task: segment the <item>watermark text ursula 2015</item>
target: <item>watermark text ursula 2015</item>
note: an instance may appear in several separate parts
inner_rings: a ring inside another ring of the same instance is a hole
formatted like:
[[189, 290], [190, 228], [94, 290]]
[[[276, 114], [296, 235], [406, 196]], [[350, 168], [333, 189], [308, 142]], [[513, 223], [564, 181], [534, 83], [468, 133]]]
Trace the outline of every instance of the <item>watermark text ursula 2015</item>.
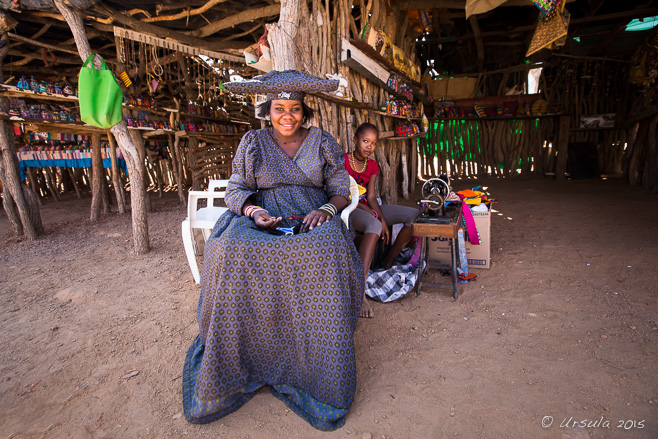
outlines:
[[640, 429], [644, 428], [645, 420], [623, 419], [613, 420], [609, 420], [603, 417], [596, 419], [579, 419], [572, 417], [564, 417], [559, 424], [556, 421], [553, 416], [543, 416], [541, 420], [541, 426], [544, 428], [548, 428], [555, 425], [560, 428], [606, 428], [608, 429], [617, 428], [625, 430]]

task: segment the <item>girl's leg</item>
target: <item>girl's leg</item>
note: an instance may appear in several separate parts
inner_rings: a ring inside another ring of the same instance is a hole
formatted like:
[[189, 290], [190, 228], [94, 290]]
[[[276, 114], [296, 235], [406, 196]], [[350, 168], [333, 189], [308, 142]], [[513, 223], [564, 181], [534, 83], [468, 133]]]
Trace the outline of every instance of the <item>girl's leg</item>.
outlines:
[[[365, 233], [360, 246], [359, 251], [364, 267], [364, 276], [367, 282], [369, 269], [373, 259], [377, 242], [379, 238], [379, 235], [374, 233]], [[366, 301], [365, 290], [364, 288], [364, 297], [363, 295], [361, 310], [359, 316], [362, 317], [370, 318], [374, 317], [374, 313], [370, 304]]]
[[418, 209], [403, 206], [391, 205], [385, 205], [380, 207], [388, 224], [391, 225], [400, 223], [405, 224], [398, 234], [393, 246], [384, 260], [383, 265], [385, 269], [391, 268], [395, 259], [412, 237], [412, 230], [411, 225], [415, 219], [419, 212]]
[[412, 236], [412, 228], [405, 225], [398, 234], [393, 246], [384, 260], [383, 265], [384, 269], [388, 269], [392, 267], [394, 261], [397, 256], [402, 250], [407, 243], [411, 240]]
[[[356, 231], [364, 232], [359, 249], [359, 254], [362, 260], [364, 267], [364, 278], [367, 280], [369, 269], [373, 259], [377, 242], [381, 233], [381, 222], [363, 210], [356, 208], [351, 215], [352, 223]], [[370, 318], [374, 317], [374, 313], [366, 298], [364, 289], [361, 310], [359, 316], [361, 317]]]

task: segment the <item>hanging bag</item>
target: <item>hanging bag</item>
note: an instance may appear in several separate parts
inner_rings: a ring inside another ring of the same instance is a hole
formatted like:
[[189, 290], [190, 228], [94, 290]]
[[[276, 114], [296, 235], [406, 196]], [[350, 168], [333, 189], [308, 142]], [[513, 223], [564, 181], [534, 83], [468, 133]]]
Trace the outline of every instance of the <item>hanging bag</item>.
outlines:
[[[93, 64], [95, 54], [91, 54], [87, 59], [80, 70], [79, 77], [78, 92], [81, 120], [87, 124], [106, 129], [115, 125], [122, 120], [122, 105], [123, 97], [122, 90], [115, 78], [113, 72], [107, 68], [103, 59], [101, 58], [102, 69], [96, 69]], [[90, 67], [86, 67], [90, 62], [92, 63]]]
[[565, 44], [568, 31], [568, 27], [570, 20], [570, 13], [564, 8], [566, 0], [558, 1], [553, 0], [550, 11], [538, 22], [529, 47], [526, 54], [526, 57], [544, 48], [551, 48], [552, 44], [561, 45]]

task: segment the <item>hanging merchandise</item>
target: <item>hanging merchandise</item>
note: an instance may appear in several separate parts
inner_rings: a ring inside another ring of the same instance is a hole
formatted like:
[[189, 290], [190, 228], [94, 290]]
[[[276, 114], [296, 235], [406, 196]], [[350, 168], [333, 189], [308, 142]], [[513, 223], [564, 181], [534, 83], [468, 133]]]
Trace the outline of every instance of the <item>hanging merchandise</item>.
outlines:
[[[118, 60], [120, 64], [125, 65], [126, 61], [127, 61], [126, 52], [125, 42], [124, 38], [120, 37], [118, 46], [119, 50]], [[125, 87], [129, 87], [133, 84], [129, 77], [127, 72], [124, 69], [119, 75], [119, 77], [125, 86]]]
[[533, 0], [533, 2], [538, 9], [544, 14], [548, 14], [551, 10], [555, 3], [555, 1], [553, 0]]
[[128, 72], [123, 71], [119, 76], [126, 87], [130, 87], [132, 84], [132, 82], [129, 77], [127, 73]]
[[526, 57], [544, 48], [551, 48], [552, 44], [559, 45], [563, 45], [566, 41], [570, 16], [569, 12], [564, 7], [566, 2], [563, 0], [555, 2], [547, 15], [540, 20], [534, 33], [529, 47], [527, 52]]
[[[122, 119], [122, 104], [123, 96], [121, 88], [117, 82], [113, 73], [107, 68], [103, 59], [101, 57], [101, 69], [96, 69], [93, 65], [93, 61], [95, 54], [92, 53], [87, 59], [80, 70], [79, 79], [79, 102], [81, 117], [82, 121], [94, 126], [107, 129], [119, 123]], [[92, 67], [86, 66], [92, 61]]]
[[150, 85], [153, 93], [155, 93], [158, 87], [162, 81], [162, 76], [164, 73], [164, 67], [160, 64], [157, 52], [157, 46], [153, 45], [152, 48], [152, 69], [155, 76], [154, 78], [151, 74], [151, 81]]
[[425, 32], [431, 32], [432, 30], [432, 23], [425, 9], [419, 9], [418, 11], [419, 19], [421, 26], [422, 30]]

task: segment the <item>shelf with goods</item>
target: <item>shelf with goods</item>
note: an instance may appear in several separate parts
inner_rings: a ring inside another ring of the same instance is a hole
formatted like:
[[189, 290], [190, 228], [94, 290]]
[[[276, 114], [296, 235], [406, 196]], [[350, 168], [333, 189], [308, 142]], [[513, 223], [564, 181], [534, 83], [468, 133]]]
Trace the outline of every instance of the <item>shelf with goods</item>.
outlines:
[[360, 102], [352, 100], [348, 100], [332, 94], [328, 93], [315, 93], [311, 95], [327, 100], [338, 105], [356, 109], [366, 110], [370, 111], [374, 110], [373, 104], [366, 102]]
[[167, 111], [153, 108], [146, 106], [133, 105], [127, 104], [122, 104], [123, 108], [127, 109], [140, 111], [147, 112], [157, 115], [163, 116], [167, 116], [169, 114]]
[[393, 114], [382, 111], [376, 110], [372, 110], [373, 113], [378, 114], [384, 116], [401, 119], [411, 121], [420, 121], [423, 119], [420, 117], [413, 117]]
[[462, 117], [435, 117], [429, 118], [429, 122], [436, 121], [448, 121], [452, 120], [465, 121], [475, 121], [479, 120], [488, 121], [502, 121], [517, 120], [540, 119], [553, 118], [558, 117], [565, 114], [563, 113], [551, 113], [553, 114], [530, 115], [521, 115], [499, 116], [491, 116], [479, 117], [474, 115], [470, 115]]
[[[67, 96], [63, 95], [39, 92], [36, 92], [29, 90], [18, 89], [17, 87], [3, 85], [0, 91], [0, 97], [9, 97], [49, 101], [53, 101], [73, 103], [78, 103], [79, 101], [78, 97], [73, 95]], [[123, 103], [123, 108], [149, 112], [156, 114], [165, 115], [169, 114], [166, 111], [155, 109], [149, 106], [143, 106], [127, 104]]]
[[[393, 66], [364, 41], [343, 39], [341, 46], [341, 61], [346, 65], [360, 74], [391, 95], [392, 99], [386, 102], [385, 107], [368, 109], [375, 114], [400, 120], [401, 125], [405, 123], [409, 124], [421, 121], [421, 117], [395, 114], [399, 111], [384, 111], [392, 106], [398, 108], [402, 106], [411, 107], [415, 97], [422, 101], [426, 98], [419, 92], [418, 85], [413, 83], [409, 78]], [[389, 84], [389, 79], [393, 75], [397, 75], [399, 81], [407, 83], [407, 87], [413, 92], [413, 96], [403, 94], [392, 88]], [[416, 139], [421, 135], [403, 136], [386, 135], [382, 133], [379, 139], [384, 141], [395, 140], [395, 141]], [[417, 111], [412, 108], [408, 108], [404, 111]], [[396, 101], [396, 97], [402, 101]]]
[[414, 97], [422, 102], [426, 99], [425, 95], [420, 91], [420, 84], [412, 80], [393, 66], [383, 57], [364, 41], [351, 39], [343, 39], [341, 43], [341, 62], [359, 73], [389, 93], [402, 99], [409, 100], [409, 98], [389, 86], [389, 79], [393, 73], [407, 84], [413, 93]]
[[175, 131], [175, 135], [181, 137], [196, 137], [200, 138], [204, 137], [213, 138], [240, 138], [247, 132], [225, 133], [199, 131], [179, 130]]
[[250, 122], [233, 119], [229, 117], [228, 118], [218, 117], [204, 116], [203, 114], [187, 113], [179, 112], [181, 118], [188, 117], [186, 118], [201, 119], [218, 122], [229, 123], [246, 125], [250, 125]]
[[408, 136], [396, 136], [392, 134], [387, 134], [392, 132], [383, 132], [381, 137], [379, 137], [379, 141], [392, 141], [407, 140], [411, 140], [419, 138], [424, 136], [428, 134], [424, 132], [423, 132], [415, 134]]
[[[78, 103], [78, 97], [74, 96], [67, 96], [23, 90], [10, 86], [3, 86], [0, 92], [0, 97], [8, 97], [23, 98], [47, 101], [69, 102]], [[236, 124], [249, 125], [247, 121], [236, 120], [229, 117], [215, 117], [194, 113], [180, 112], [180, 116], [183, 117], [198, 119], [204, 119], [219, 122]], [[177, 112], [176, 110], [168, 108], [159, 109], [148, 106], [133, 105], [124, 103], [122, 108], [150, 113], [161, 116], [167, 116], [173, 112]]]
[[2, 85], [0, 89], [0, 97], [26, 98], [44, 100], [64, 102], [78, 102], [78, 97], [73, 95], [69, 96], [31, 91], [32, 90], [23, 90], [13, 86]]
[[[26, 132], [32, 131], [49, 132], [57, 132], [77, 134], [85, 134], [100, 133], [104, 134], [107, 130], [89, 125], [82, 122], [77, 122], [69, 121], [65, 122], [42, 119], [33, 119], [11, 118], [10, 120], [15, 126], [20, 127]], [[4, 116], [0, 116], [0, 119], [8, 120]]]

